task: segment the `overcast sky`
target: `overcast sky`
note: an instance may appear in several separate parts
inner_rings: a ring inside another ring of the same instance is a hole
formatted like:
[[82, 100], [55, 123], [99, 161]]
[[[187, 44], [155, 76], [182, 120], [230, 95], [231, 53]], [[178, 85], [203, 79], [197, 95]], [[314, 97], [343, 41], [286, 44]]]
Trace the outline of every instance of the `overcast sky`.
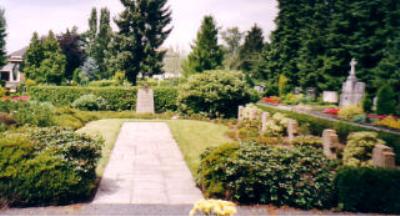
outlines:
[[[7, 51], [14, 51], [28, 45], [33, 32], [36, 31], [41, 34], [45, 34], [51, 29], [57, 33], [64, 31], [67, 27], [78, 26], [80, 32], [87, 30], [87, 21], [92, 7], [108, 7], [111, 11], [113, 17], [117, 16], [122, 9], [122, 7], [119, 0], [0, 0], [0, 7], [5, 8], [6, 12], [8, 38], [7, 39]], [[200, 25], [203, 16], [211, 14], [216, 18], [218, 25], [222, 27], [239, 26], [242, 31], [247, 30], [255, 23], [259, 24], [264, 30], [267, 37], [275, 27], [274, 20], [278, 12], [276, 0], [168, 0], [173, 12], [173, 23], [174, 29], [164, 45], [165, 47], [172, 46], [188, 50], [193, 40]]]

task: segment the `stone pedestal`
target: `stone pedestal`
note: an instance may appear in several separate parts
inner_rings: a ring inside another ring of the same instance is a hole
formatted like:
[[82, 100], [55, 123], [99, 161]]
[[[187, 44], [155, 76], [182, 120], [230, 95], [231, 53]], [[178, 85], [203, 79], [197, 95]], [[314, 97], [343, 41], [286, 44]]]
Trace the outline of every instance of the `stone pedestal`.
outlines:
[[372, 160], [374, 166], [384, 168], [394, 168], [396, 167], [395, 160], [395, 154], [393, 151], [393, 149], [387, 146], [381, 144], [374, 146]]
[[154, 93], [152, 89], [148, 88], [140, 88], [137, 93], [136, 112], [139, 113], [149, 113], [153, 114], [155, 113], [154, 100]]
[[261, 125], [262, 123], [261, 129], [261, 133], [265, 133], [266, 131], [266, 126], [269, 115], [269, 113], [265, 112], [264, 111], [261, 115]]

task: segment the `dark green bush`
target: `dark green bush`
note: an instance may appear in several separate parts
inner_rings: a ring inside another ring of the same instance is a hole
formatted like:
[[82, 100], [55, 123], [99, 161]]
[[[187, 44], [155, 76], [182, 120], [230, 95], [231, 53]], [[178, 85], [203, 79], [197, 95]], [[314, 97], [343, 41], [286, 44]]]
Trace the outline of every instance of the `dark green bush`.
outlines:
[[390, 84], [386, 84], [388, 85], [383, 85], [378, 91], [377, 96], [378, 100], [377, 101], [377, 113], [380, 114], [388, 114], [386, 115], [392, 114], [396, 114], [397, 96], [393, 88]]
[[179, 92], [178, 101], [179, 108], [182, 112], [190, 114], [193, 113], [203, 113], [211, 117], [216, 117], [220, 116], [227, 117], [232, 117], [237, 115], [237, 110], [239, 105], [244, 105], [257, 99], [257, 95], [247, 84], [244, 80], [244, 76], [242, 72], [226, 71], [208, 71], [203, 73], [191, 76], [187, 82], [183, 84]]
[[343, 144], [346, 140], [350, 133], [356, 132], [367, 131], [377, 132], [379, 138], [385, 141], [387, 145], [393, 148], [396, 154], [396, 163], [400, 165], [400, 135], [393, 133], [382, 131], [377, 131], [367, 128], [350, 124], [350, 123], [343, 121], [337, 121], [329, 120], [304, 114], [291, 111], [283, 110], [276, 108], [268, 106], [260, 106], [260, 108], [271, 113], [275, 113], [277, 112], [284, 113], [288, 117], [296, 120], [302, 125], [309, 125], [313, 126], [309, 128], [311, 134], [317, 136], [321, 136], [324, 129], [332, 129], [336, 130], [339, 137]]
[[328, 208], [335, 205], [334, 198], [334, 167], [328, 159], [327, 161], [320, 149], [309, 147], [288, 148], [267, 146], [249, 143], [239, 146], [235, 145], [225, 145], [214, 149], [208, 150], [201, 156], [201, 162], [198, 173], [199, 174], [198, 183], [205, 192], [206, 196], [232, 200], [245, 204], [265, 204], [286, 205], [304, 208]]
[[347, 167], [339, 170], [335, 179], [339, 202], [339, 206], [343, 208], [343, 210], [350, 211], [385, 213], [400, 214], [400, 170], [394, 169], [385, 169], [362, 167], [364, 168], [351, 168]]
[[156, 112], [159, 113], [170, 111], [176, 111], [177, 109], [177, 105], [178, 89], [175, 87], [159, 87], [154, 89], [155, 106]]
[[4, 200], [9, 205], [25, 206], [38, 205], [65, 204], [77, 201], [88, 199], [92, 194], [95, 187], [96, 179], [95, 169], [101, 152], [101, 141], [92, 139], [86, 136], [77, 134], [72, 131], [59, 128], [44, 128], [42, 129], [32, 129], [5, 134], [0, 140], [0, 200]]

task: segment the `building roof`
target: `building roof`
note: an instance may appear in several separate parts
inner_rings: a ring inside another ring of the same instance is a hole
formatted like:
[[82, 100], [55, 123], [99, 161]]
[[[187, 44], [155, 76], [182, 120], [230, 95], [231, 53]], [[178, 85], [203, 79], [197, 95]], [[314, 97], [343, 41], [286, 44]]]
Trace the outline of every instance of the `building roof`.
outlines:
[[21, 49], [13, 52], [9, 54], [9, 57], [17, 56], [18, 57], [23, 57], [25, 55], [26, 51], [28, 48], [29, 47], [25, 47]]
[[10, 62], [8, 63], [4, 66], [1, 68], [0, 69], [1, 72], [12, 72], [14, 68], [15, 64], [14, 63], [10, 63]]

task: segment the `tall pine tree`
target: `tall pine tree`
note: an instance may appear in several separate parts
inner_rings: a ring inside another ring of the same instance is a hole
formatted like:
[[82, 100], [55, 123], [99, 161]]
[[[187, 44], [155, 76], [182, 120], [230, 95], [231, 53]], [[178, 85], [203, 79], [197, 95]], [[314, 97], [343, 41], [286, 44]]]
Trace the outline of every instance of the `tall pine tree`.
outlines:
[[85, 34], [85, 39], [86, 37], [85, 43], [86, 41], [85, 48], [85, 49], [87, 56], [94, 56], [96, 47], [96, 41], [98, 30], [98, 25], [97, 10], [96, 8], [92, 8], [92, 9], [88, 23], [89, 27], [89, 29]]
[[245, 37], [245, 41], [243, 45], [240, 50], [240, 54], [241, 70], [249, 77], [253, 79], [260, 79], [261, 75], [257, 73], [255, 66], [256, 64], [259, 60], [261, 56], [261, 54], [264, 48], [264, 41], [263, 30], [255, 24], [251, 29], [252, 30], [248, 31]]
[[218, 28], [214, 19], [212, 16], [206, 16], [203, 20], [199, 31], [198, 31], [196, 39], [192, 47], [192, 51], [189, 55], [187, 60], [186, 73], [195, 73], [202, 72], [206, 70], [210, 70], [215, 69], [222, 66], [223, 58], [224, 54], [222, 48], [218, 43]]
[[101, 10], [100, 17], [99, 30], [95, 40], [96, 40], [95, 48], [94, 53], [94, 58], [99, 66], [99, 70], [100, 74], [98, 76], [99, 78], [104, 79], [110, 78], [112, 74], [111, 74], [107, 71], [107, 67], [106, 62], [107, 53], [109, 50], [109, 45], [112, 39], [112, 33], [113, 35], [112, 29], [110, 23], [110, 11], [106, 8], [102, 8]]
[[6, 40], [5, 40], [7, 35], [6, 30], [6, 23], [5, 14], [5, 10], [0, 8], [0, 68], [6, 64], [7, 62], [6, 42]]
[[118, 51], [117, 58], [120, 63], [118, 64], [125, 73], [127, 78], [132, 84], [136, 84], [137, 77], [139, 73], [145, 76], [149, 76], [162, 73], [163, 59], [166, 51], [159, 51], [159, 49], [170, 33], [172, 29], [167, 27], [171, 21], [171, 11], [169, 7], [167, 7], [167, 0], [160, 0], [156, 1], [152, 0], [120, 0], [125, 9], [115, 21], [120, 30], [116, 36], [116, 47]]
[[239, 69], [240, 65], [239, 53], [243, 37], [243, 34], [238, 27], [231, 27], [222, 32], [221, 35], [222, 38], [225, 43], [224, 50], [225, 55], [224, 56], [224, 65], [226, 69], [231, 70], [235, 70]]

